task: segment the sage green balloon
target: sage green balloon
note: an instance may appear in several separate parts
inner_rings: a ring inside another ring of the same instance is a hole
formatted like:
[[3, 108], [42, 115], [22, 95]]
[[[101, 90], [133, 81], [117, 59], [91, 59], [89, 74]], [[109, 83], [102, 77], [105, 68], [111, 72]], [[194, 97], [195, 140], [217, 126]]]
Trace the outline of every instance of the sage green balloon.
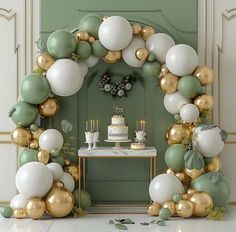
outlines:
[[47, 44], [47, 49], [50, 54], [54, 57], [59, 59], [61, 58], [65, 58], [70, 57], [72, 53], [76, 50], [77, 46], [77, 42], [75, 37], [68, 31], [62, 30], [58, 30], [54, 32], [48, 37]]
[[23, 100], [29, 103], [34, 104], [39, 104], [43, 102], [48, 98], [50, 91], [49, 83], [48, 82], [46, 78], [42, 75], [35, 73], [33, 73], [28, 75], [21, 81], [20, 86], [20, 95], [22, 96]]
[[62, 166], [64, 165], [64, 156], [63, 155], [59, 155], [56, 157], [52, 158], [52, 162], [58, 163], [61, 167]]
[[1, 215], [5, 218], [10, 218], [12, 216], [13, 212], [12, 208], [9, 206], [4, 206], [6, 207], [2, 207], [1, 211]]
[[[88, 209], [91, 205], [91, 197], [89, 193], [85, 190], [81, 190], [80, 195], [80, 207], [84, 210]], [[74, 205], [78, 207], [79, 203], [78, 198], [78, 190], [77, 188], [74, 192], [73, 190], [74, 201]]]
[[185, 76], [181, 78], [180, 79], [178, 83], [178, 90], [182, 96], [186, 97], [187, 98], [193, 98], [197, 96], [198, 94], [202, 92], [202, 87], [200, 81], [196, 77], [189, 75], [190, 76]]
[[102, 58], [107, 52], [107, 49], [103, 47], [100, 41], [98, 40], [96, 40], [91, 44], [92, 48], [92, 52], [94, 56], [98, 58]]
[[79, 56], [80, 59], [86, 59], [91, 55], [92, 51], [92, 49], [89, 43], [85, 41], [80, 41], [77, 48], [76, 52]]
[[29, 126], [36, 121], [38, 114], [37, 109], [35, 106], [28, 103], [24, 101], [19, 101], [21, 102], [17, 102], [11, 110], [10, 109], [9, 115], [14, 123], [18, 126], [22, 126], [25, 127]]
[[157, 61], [153, 61], [155, 62], [146, 62], [143, 66], [143, 71], [146, 76], [155, 77], [157, 77], [160, 72], [161, 68], [160, 62], [159, 64]]
[[176, 203], [180, 201], [181, 199], [182, 201], [182, 195], [178, 193], [177, 193], [173, 195], [172, 200]]
[[98, 38], [98, 31], [100, 26], [103, 21], [103, 20], [99, 15], [93, 14], [88, 14], [81, 18], [78, 27], [79, 27], [79, 31], [84, 31], [88, 32], [88, 33], [96, 38]]
[[162, 208], [161, 210], [160, 208], [159, 217], [160, 219], [164, 220], [168, 220], [170, 218], [171, 214], [170, 210], [167, 208]]
[[184, 145], [180, 144], [175, 144], [168, 147], [165, 153], [165, 161], [166, 165], [174, 171], [180, 171], [184, 169], [185, 165], [185, 163], [184, 156], [187, 150]]
[[32, 149], [26, 149], [22, 151], [18, 158], [18, 163], [20, 167], [27, 163], [35, 161], [38, 161], [37, 157], [38, 153], [38, 150]]

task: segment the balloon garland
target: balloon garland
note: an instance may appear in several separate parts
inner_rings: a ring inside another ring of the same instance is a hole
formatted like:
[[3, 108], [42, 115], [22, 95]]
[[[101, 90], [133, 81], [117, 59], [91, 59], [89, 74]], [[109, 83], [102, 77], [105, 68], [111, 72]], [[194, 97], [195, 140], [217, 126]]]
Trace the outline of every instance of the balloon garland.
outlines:
[[[40, 128], [35, 122], [38, 116], [47, 118], [52, 117], [58, 112], [59, 106], [57, 96], [71, 96], [79, 91], [89, 68], [97, 64], [101, 57], [106, 63], [115, 63], [122, 60], [130, 66], [143, 69], [144, 75], [159, 78], [160, 87], [166, 94], [164, 98], [165, 109], [175, 117], [176, 121], [167, 131], [165, 135], [166, 141], [169, 146], [165, 154], [165, 161], [167, 165], [167, 172], [156, 176], [151, 182], [149, 188], [150, 197], [154, 201], [148, 208], [148, 213], [155, 216], [159, 215], [164, 221], [172, 215], [177, 215], [185, 218], [193, 216], [207, 216], [211, 211], [213, 207], [222, 207], [227, 204], [229, 197], [229, 186], [220, 171], [220, 159], [218, 155], [223, 149], [226, 133], [215, 126], [202, 123], [213, 106], [212, 96], [205, 93], [205, 86], [211, 84], [213, 80], [213, 72], [211, 68], [198, 65], [198, 57], [194, 49], [184, 43], [176, 45], [173, 39], [165, 33], [155, 32], [154, 28], [136, 23], [132, 24], [121, 16], [101, 17], [95, 14], [85, 16], [80, 20], [78, 28], [71, 32], [60, 30], [53, 32], [48, 38], [46, 52], [42, 52], [37, 58], [35, 70], [21, 81], [20, 88], [20, 98], [8, 114], [17, 126], [11, 134], [12, 142], [19, 146], [25, 147], [19, 158], [20, 168], [16, 175], [16, 186], [19, 194], [13, 198], [9, 207], [3, 208], [2, 215], [6, 217], [13, 215], [17, 218], [22, 218], [27, 215], [35, 220], [42, 217], [45, 212], [54, 217], [64, 217], [72, 211], [74, 203], [78, 202], [78, 192], [71, 193], [75, 186], [74, 180], [80, 178], [79, 171], [76, 166], [63, 158], [60, 153], [64, 140], [62, 134], [57, 130]], [[83, 189], [81, 196], [81, 204], [84, 210], [91, 205], [90, 195]], [[99, 86], [105, 89], [104, 81], [105, 75]]]

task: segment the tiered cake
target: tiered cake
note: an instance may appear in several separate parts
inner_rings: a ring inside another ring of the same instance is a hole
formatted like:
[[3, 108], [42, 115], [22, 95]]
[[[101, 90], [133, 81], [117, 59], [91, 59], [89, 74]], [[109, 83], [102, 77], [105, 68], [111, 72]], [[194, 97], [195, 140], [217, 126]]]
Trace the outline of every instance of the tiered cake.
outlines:
[[125, 123], [125, 119], [123, 115], [113, 115], [111, 119], [111, 123], [108, 127], [108, 140], [117, 141], [123, 141], [128, 140], [128, 127]]

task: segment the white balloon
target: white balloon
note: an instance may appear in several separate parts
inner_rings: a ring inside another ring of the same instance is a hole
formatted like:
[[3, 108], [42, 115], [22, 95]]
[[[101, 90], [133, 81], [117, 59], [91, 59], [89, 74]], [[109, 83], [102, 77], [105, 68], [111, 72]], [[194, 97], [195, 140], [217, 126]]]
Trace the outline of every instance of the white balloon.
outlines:
[[80, 65], [76, 62], [69, 59], [61, 59], [57, 60], [51, 65], [46, 74], [46, 77], [50, 85], [52, 92], [59, 96], [69, 96], [74, 94], [79, 91], [83, 83], [84, 77], [82, 74], [82, 69]]
[[172, 94], [166, 94], [164, 98], [164, 106], [167, 111], [172, 114], [176, 114], [180, 112], [181, 107], [185, 104], [186, 104], [190, 102], [190, 99], [188, 99], [182, 96], [179, 92], [176, 92]]
[[72, 192], [74, 190], [75, 184], [73, 177], [68, 173], [66, 172], [65, 171], [60, 179], [60, 182], [61, 180], [64, 184], [64, 186], [68, 191]]
[[175, 176], [171, 174], [161, 174], [157, 176], [156, 176], [151, 182], [149, 186], [149, 193], [152, 200], [157, 203], [162, 204], [167, 201], [172, 200], [173, 195], [177, 193], [181, 193], [180, 194], [183, 192], [183, 188], [182, 184], [179, 179]]
[[29, 162], [21, 167], [18, 171], [15, 178], [16, 187], [21, 194], [28, 199], [32, 197], [40, 197], [40, 198], [44, 197], [51, 188], [52, 186], [53, 181], [53, 177], [50, 171], [49, 170], [43, 163], [39, 162]]
[[182, 106], [180, 110], [180, 116], [183, 121], [189, 123], [196, 122], [199, 116], [199, 110], [197, 106], [193, 104], [186, 104]]
[[63, 144], [63, 137], [61, 133], [58, 130], [54, 129], [48, 129], [43, 132], [42, 133], [39, 138], [39, 147], [43, 150], [47, 150], [49, 152], [54, 149], [60, 150], [62, 148]]
[[88, 71], [88, 66], [86, 62], [84, 61], [78, 61], [79, 66], [80, 64], [81, 70], [81, 74], [84, 78], [85, 77]]
[[192, 73], [198, 65], [198, 56], [194, 49], [188, 45], [184, 44], [178, 44], [169, 49], [166, 56], [166, 65], [169, 70], [169, 71], [178, 76], [182, 76], [187, 75]]
[[52, 163], [47, 164], [47, 166], [52, 174], [53, 178], [53, 180], [58, 180], [62, 177], [64, 172], [61, 166], [57, 163], [54, 162]]
[[134, 37], [128, 46], [123, 50], [122, 51], [122, 57], [125, 62], [130, 66], [137, 67], [141, 67], [143, 66], [143, 62], [138, 59], [137, 58], [135, 52], [136, 54], [137, 49], [146, 47], [145, 46], [145, 42], [142, 38], [136, 37]]
[[166, 55], [169, 49], [175, 45], [175, 43], [173, 39], [168, 35], [164, 33], [156, 33], [148, 38], [146, 42], [146, 47], [149, 51], [153, 53], [158, 61], [162, 63], [166, 63], [165, 62]]
[[19, 194], [14, 197], [12, 199], [10, 203], [10, 207], [14, 210], [14, 209], [18, 209], [20, 208], [25, 209], [27, 204], [27, 200], [28, 201], [22, 194]]
[[118, 51], [123, 49], [128, 46], [128, 45], [131, 41], [133, 36], [132, 28], [129, 22], [124, 18], [120, 16], [112, 16], [110, 17], [109, 17], [101, 23], [100, 28], [99, 26], [98, 36], [101, 43], [104, 47], [112, 51]]
[[198, 127], [195, 131], [195, 135], [193, 140], [193, 144], [197, 147], [196, 148], [203, 156], [208, 157], [213, 157], [217, 155], [222, 151], [224, 146], [224, 142], [222, 141], [221, 134], [220, 135], [221, 130], [217, 127], [214, 127], [210, 129], [205, 130], [201, 130], [201, 127]]
[[98, 62], [99, 60], [100, 59], [92, 55], [90, 55], [86, 61], [85, 61], [89, 68], [95, 66]]

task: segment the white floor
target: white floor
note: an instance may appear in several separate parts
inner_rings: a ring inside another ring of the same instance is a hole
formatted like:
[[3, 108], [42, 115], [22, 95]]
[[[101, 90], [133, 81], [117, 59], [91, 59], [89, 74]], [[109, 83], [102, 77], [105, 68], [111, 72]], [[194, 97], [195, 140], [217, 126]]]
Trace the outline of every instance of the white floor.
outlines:
[[146, 226], [140, 225], [140, 222], [149, 221], [154, 219], [154, 217], [151, 217], [145, 214], [124, 214], [93, 214], [87, 215], [83, 217], [77, 218], [53, 219], [34, 220], [28, 219], [16, 219], [12, 218], [8, 219], [0, 218], [0, 232], [118, 232], [114, 225], [108, 223], [109, 219], [124, 218], [129, 218], [136, 222], [134, 225], [127, 225], [129, 232], [236, 232], [236, 206], [229, 206], [227, 211], [225, 215], [225, 221], [211, 221], [204, 218], [202, 219], [197, 218], [195, 219], [186, 219], [174, 218], [166, 222], [167, 226], [162, 226], [154, 225]]

